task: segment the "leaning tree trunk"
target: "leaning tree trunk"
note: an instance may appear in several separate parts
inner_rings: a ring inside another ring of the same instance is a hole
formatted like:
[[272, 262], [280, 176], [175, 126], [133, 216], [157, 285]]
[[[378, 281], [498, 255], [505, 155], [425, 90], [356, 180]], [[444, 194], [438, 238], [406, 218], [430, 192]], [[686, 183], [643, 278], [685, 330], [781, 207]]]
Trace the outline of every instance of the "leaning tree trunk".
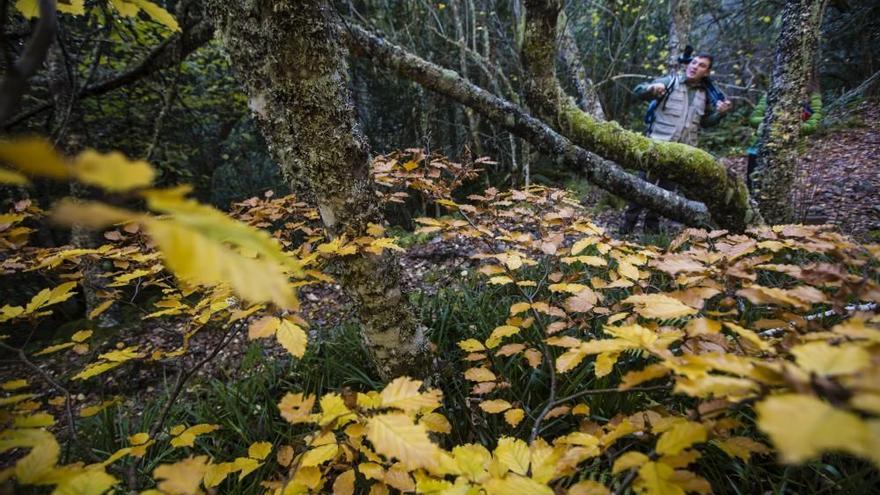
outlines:
[[796, 171], [796, 145], [798, 141], [803, 103], [808, 99], [807, 85], [811, 74], [818, 44], [824, 0], [788, 0], [782, 13], [782, 25], [778, 39], [773, 75], [763, 122], [755, 181], [755, 197], [766, 220], [770, 223], [790, 223], [796, 220], [792, 200], [792, 187]]
[[598, 121], [605, 121], [605, 114], [594, 85], [587, 75], [586, 70], [581, 59], [581, 53], [577, 45], [571, 20], [567, 18], [563, 10], [559, 16], [560, 32], [560, 48], [559, 52], [566, 74], [575, 93], [576, 102], [579, 108]]
[[750, 206], [748, 192], [744, 182], [717, 162], [709, 153], [683, 144], [654, 141], [640, 134], [625, 130], [617, 122], [599, 122], [578, 107], [576, 103], [565, 95], [556, 78], [554, 65], [556, 49], [555, 37], [557, 21], [561, 8], [561, 0], [526, 0], [526, 25], [522, 49], [522, 56], [527, 75], [526, 94], [530, 108], [538, 112], [539, 117], [577, 145], [622, 165], [651, 173], [655, 177], [675, 182], [686, 192], [686, 196], [704, 203], [717, 223], [727, 229], [741, 231], [758, 219]]
[[[357, 125], [348, 87], [348, 76], [345, 51], [336, 41], [339, 37], [328, 5], [322, 0], [209, 0], [209, 8], [248, 97], [249, 106], [286, 178], [295, 191], [308, 191], [315, 199], [324, 225], [330, 236], [351, 239], [365, 235], [370, 223], [381, 223], [382, 217], [376, 202], [369, 170], [367, 144]], [[387, 253], [381, 257], [363, 253], [345, 257], [340, 261], [339, 276], [343, 287], [357, 305], [364, 339], [381, 373], [387, 378], [401, 374], [424, 375], [429, 371], [423, 365], [425, 342], [422, 330], [400, 287], [400, 271], [396, 259]]]
[[353, 53], [394, 71], [401, 76], [473, 109], [506, 130], [530, 143], [560, 164], [583, 173], [588, 180], [608, 191], [631, 200], [643, 206], [654, 209], [663, 215], [689, 225], [703, 227], [708, 226], [710, 221], [705, 205], [688, 199], [652, 184], [624, 171], [616, 164], [578, 146], [526, 112], [523, 108], [500, 98], [465, 80], [454, 71], [437, 66], [375, 35], [356, 25], [349, 25], [344, 38]]

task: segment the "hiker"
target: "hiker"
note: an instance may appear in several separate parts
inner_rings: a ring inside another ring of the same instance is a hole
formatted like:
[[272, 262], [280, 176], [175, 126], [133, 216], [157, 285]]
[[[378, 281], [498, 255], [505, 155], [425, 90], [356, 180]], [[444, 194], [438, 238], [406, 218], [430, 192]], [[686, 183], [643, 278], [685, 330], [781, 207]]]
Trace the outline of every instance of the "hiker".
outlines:
[[[731, 109], [731, 102], [713, 86], [708, 78], [711, 71], [713, 57], [705, 52], [692, 57], [678, 59], [687, 64], [684, 74], [676, 73], [658, 78], [648, 83], [643, 83], [637, 86], [634, 91], [637, 96], [646, 100], [653, 100], [646, 118], [647, 128], [645, 134], [653, 140], [677, 142], [693, 146], [697, 144], [698, 131], [700, 127], [710, 127], [718, 123], [726, 112]], [[619, 233], [628, 234], [634, 230], [643, 207], [630, 202], [626, 211]], [[649, 210], [646, 214], [645, 223], [645, 231], [651, 233], [659, 232], [659, 217], [657, 213]], [[657, 181], [659, 186], [669, 189], [674, 186], [667, 181]], [[648, 178], [646, 174], [641, 172], [639, 177]]]
[[[802, 107], [800, 132], [802, 136], [812, 135], [817, 130], [822, 119], [822, 99], [817, 79], [814, 75], [807, 87], [810, 96], [809, 102], [805, 102]], [[746, 179], [748, 190], [753, 191], [753, 175], [755, 171], [759, 149], [759, 144], [767, 102], [767, 94], [764, 93], [749, 118], [749, 122], [756, 130], [751, 140], [747, 151], [748, 161]]]

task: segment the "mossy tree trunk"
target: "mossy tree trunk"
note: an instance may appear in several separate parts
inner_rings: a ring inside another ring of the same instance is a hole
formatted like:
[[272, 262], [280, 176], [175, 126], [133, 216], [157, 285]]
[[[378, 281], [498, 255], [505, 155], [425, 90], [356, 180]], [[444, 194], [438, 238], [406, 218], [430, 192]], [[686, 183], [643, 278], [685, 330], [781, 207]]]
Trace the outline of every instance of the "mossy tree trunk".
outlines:
[[711, 222], [705, 205], [688, 199], [638, 178], [621, 169], [618, 165], [578, 146], [515, 104], [500, 98], [465, 80], [454, 71], [437, 66], [375, 35], [356, 25], [349, 25], [345, 31], [345, 41], [353, 53], [394, 71], [401, 76], [473, 109], [506, 130], [530, 143], [562, 166], [567, 166], [584, 174], [587, 179], [608, 191], [655, 210], [663, 215], [691, 226], [706, 226]]
[[799, 140], [802, 106], [808, 99], [807, 87], [812, 71], [818, 45], [824, 0], [788, 0], [781, 15], [782, 27], [778, 38], [773, 75], [763, 122], [759, 152], [754, 184], [754, 195], [766, 219], [772, 223], [790, 223], [795, 221], [795, 212], [792, 202], [792, 188], [796, 172], [796, 146]]
[[687, 197], [703, 202], [708, 208], [714, 220], [721, 226], [736, 231], [741, 231], [758, 218], [750, 206], [748, 192], [744, 182], [717, 162], [709, 153], [683, 144], [654, 141], [640, 134], [626, 130], [615, 122], [600, 122], [579, 108], [575, 102], [564, 94], [555, 75], [556, 33], [557, 20], [562, 6], [561, 0], [526, 0], [526, 24], [522, 49], [522, 59], [527, 75], [526, 94], [530, 108], [538, 112], [539, 117], [577, 145], [624, 166], [648, 172], [653, 176], [674, 182], [683, 188]]
[[[366, 234], [369, 224], [382, 222], [369, 172], [368, 145], [357, 125], [349, 89], [345, 49], [336, 42], [340, 37], [329, 6], [322, 0], [209, 0], [208, 7], [247, 95], [250, 109], [293, 191], [306, 192], [316, 201], [324, 225], [330, 236], [352, 239]], [[400, 286], [400, 269], [396, 259], [386, 252], [386, 256], [363, 254], [344, 257], [337, 268], [341, 284], [357, 305], [364, 339], [381, 373], [387, 378], [403, 374], [419, 376], [429, 372], [423, 364], [426, 358], [423, 332]]]
[[576, 102], [579, 108], [599, 121], [605, 121], [605, 114], [594, 85], [588, 76], [586, 69], [583, 64], [575, 36], [573, 25], [573, 21], [567, 18], [564, 11], [561, 11], [559, 21], [559, 37], [560, 43], [559, 52], [566, 74], [575, 93]]

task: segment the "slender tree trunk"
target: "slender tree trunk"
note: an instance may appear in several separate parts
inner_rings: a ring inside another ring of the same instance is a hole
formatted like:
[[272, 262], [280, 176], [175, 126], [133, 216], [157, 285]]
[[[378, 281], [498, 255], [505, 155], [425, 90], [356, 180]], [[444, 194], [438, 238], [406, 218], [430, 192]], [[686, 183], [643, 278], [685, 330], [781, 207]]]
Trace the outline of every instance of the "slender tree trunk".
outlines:
[[691, 9], [690, 0], [670, 0], [669, 5], [669, 15], [670, 21], [667, 48], [668, 51], [667, 66], [671, 72], [676, 72], [678, 65], [678, 57], [689, 41], [689, 34], [691, 27]]
[[764, 216], [771, 223], [792, 223], [795, 219], [795, 211], [792, 204], [792, 187], [796, 172], [796, 145], [799, 139], [802, 105], [808, 98], [807, 86], [812, 70], [818, 45], [824, 0], [788, 0], [782, 13], [782, 27], [778, 38], [773, 75], [763, 122], [755, 183], [755, 197]]
[[587, 74], [581, 58], [581, 53], [577, 45], [572, 24], [563, 11], [559, 15], [560, 35], [560, 56], [564, 65], [566, 75], [569, 79], [575, 91], [576, 101], [579, 108], [598, 121], [605, 121], [605, 115], [594, 86]]
[[[365, 234], [369, 224], [382, 222], [369, 172], [367, 144], [357, 125], [348, 87], [348, 74], [344, 48], [339, 45], [329, 6], [323, 0], [209, 0], [209, 8], [248, 97], [249, 106], [285, 176], [295, 191], [308, 191], [315, 199], [324, 225], [330, 236], [352, 239]], [[424, 375], [429, 371], [423, 365], [425, 342], [422, 330], [400, 286], [400, 271], [396, 258], [387, 253], [381, 257], [364, 253], [341, 258], [338, 268], [341, 284], [357, 305], [364, 340], [381, 372], [386, 379], [399, 374]]]

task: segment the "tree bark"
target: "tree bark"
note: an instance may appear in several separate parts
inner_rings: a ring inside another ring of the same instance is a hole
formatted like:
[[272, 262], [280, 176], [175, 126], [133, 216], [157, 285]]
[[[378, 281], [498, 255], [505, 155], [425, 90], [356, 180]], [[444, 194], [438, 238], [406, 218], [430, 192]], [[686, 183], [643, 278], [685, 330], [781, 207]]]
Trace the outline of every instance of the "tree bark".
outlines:
[[587, 74], [581, 58], [581, 53], [578, 47], [571, 22], [567, 18], [563, 10], [560, 14], [560, 54], [565, 70], [566, 75], [575, 91], [576, 101], [579, 108], [598, 121], [605, 121], [605, 115], [594, 86]]
[[561, 8], [561, 0], [526, 0], [526, 26], [521, 56], [527, 73], [526, 94], [530, 108], [538, 112], [539, 117], [577, 145], [624, 166], [648, 172], [654, 177], [674, 182], [683, 188], [687, 196], [705, 203], [715, 221], [725, 228], [740, 232], [757, 219], [757, 214], [750, 208], [748, 191], [743, 181], [716, 161], [709, 153], [683, 144], [654, 141], [640, 134], [625, 130], [617, 122], [600, 122], [581, 110], [562, 90], [555, 75], [554, 64], [556, 50], [555, 37], [557, 21]]
[[[286, 178], [295, 191], [308, 191], [315, 199], [324, 225], [330, 236], [351, 239], [364, 235], [370, 223], [381, 223], [382, 217], [377, 205], [369, 171], [367, 143], [357, 125], [350, 97], [345, 50], [336, 42], [338, 38], [328, 5], [322, 0], [245, 0], [233, 2], [209, 0], [209, 8], [248, 97], [249, 106]], [[387, 253], [384, 257], [363, 253], [342, 258], [337, 269], [341, 284], [357, 305], [364, 340], [384, 378], [405, 374], [422, 376], [429, 372], [423, 364], [425, 343], [423, 331], [399, 285], [400, 270], [396, 258]]]
[[670, 0], [669, 5], [669, 13], [670, 21], [667, 47], [668, 53], [667, 62], [667, 66], [670, 72], [677, 72], [678, 62], [678, 57], [688, 43], [691, 24], [691, 11], [690, 0]]
[[345, 33], [345, 41], [353, 53], [392, 70], [402, 77], [413, 81], [428, 89], [444, 95], [459, 103], [470, 107], [506, 130], [531, 143], [559, 163], [585, 174], [587, 179], [608, 191], [629, 199], [644, 206], [655, 209], [663, 215], [688, 225], [705, 227], [711, 222], [704, 204], [689, 200], [638, 178], [624, 171], [616, 164], [577, 146], [539, 120], [526, 113], [522, 108], [498, 97], [464, 80], [454, 71], [437, 66], [420, 58], [356, 25], [350, 25]]
[[788, 0], [782, 13], [782, 27], [778, 38], [773, 75], [763, 122], [754, 188], [754, 195], [766, 219], [772, 223], [790, 223], [795, 221], [795, 212], [792, 202], [792, 188], [796, 171], [796, 145], [799, 139], [802, 105], [808, 98], [807, 84], [810, 78], [818, 44], [824, 0]]

